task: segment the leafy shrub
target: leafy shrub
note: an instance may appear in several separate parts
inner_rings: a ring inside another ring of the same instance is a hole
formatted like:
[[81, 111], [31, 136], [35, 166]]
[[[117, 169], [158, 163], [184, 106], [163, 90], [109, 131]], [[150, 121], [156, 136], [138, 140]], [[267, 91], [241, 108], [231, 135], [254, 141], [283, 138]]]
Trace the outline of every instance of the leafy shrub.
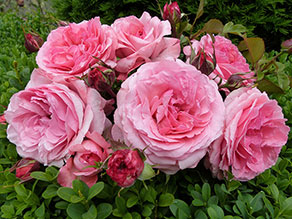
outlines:
[[[292, 17], [292, 1], [276, 0], [278, 1], [270, 0], [243, 1], [221, 0], [209, 0], [205, 1], [204, 14], [200, 19], [202, 24], [213, 18], [219, 19], [224, 23], [231, 21], [238, 24], [241, 24], [247, 27], [250, 35], [256, 35], [264, 39], [267, 46], [267, 50], [279, 50], [279, 47], [282, 41], [292, 36], [292, 22], [290, 18]], [[148, 11], [153, 15], [160, 16], [156, 1], [132, 0], [123, 0], [125, 1], [113, 0], [108, 1], [102, 0], [85, 0], [81, 1], [77, 0], [53, 0], [53, 6], [60, 18], [72, 21], [79, 22], [85, 19], [89, 19], [96, 16], [100, 16], [103, 23], [111, 24], [116, 18], [128, 15], [137, 15], [139, 18], [143, 11]], [[183, 12], [190, 15], [191, 20], [193, 20], [199, 5], [199, 1], [187, 0], [178, 0], [179, 5]], [[159, 0], [161, 7], [165, 4], [165, 0]]]

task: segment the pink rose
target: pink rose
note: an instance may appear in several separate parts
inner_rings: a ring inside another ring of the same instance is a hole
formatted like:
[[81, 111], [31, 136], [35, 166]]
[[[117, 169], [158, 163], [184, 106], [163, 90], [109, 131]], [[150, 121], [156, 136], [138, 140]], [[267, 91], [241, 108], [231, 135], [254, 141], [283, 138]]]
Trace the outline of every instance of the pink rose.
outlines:
[[206, 153], [210, 143], [222, 134], [224, 115], [224, 106], [222, 98], [219, 93], [216, 83], [199, 72], [194, 66], [178, 61], [164, 61], [147, 63], [140, 67], [135, 74], [131, 75], [122, 85], [117, 95], [117, 108], [114, 115], [115, 125], [112, 132], [114, 138], [123, 138], [126, 144], [142, 150], [146, 148], [145, 153], [148, 163], [153, 164], [166, 173], [172, 174], [181, 169], [190, 168], [194, 168]]
[[32, 74], [32, 78], [26, 89], [17, 93], [12, 96], [5, 115], [8, 124], [7, 132], [7, 136], [10, 141], [15, 144], [19, 155], [25, 158], [33, 158], [41, 163], [45, 165], [62, 165], [62, 160], [68, 156], [68, 148], [72, 145], [81, 143], [85, 135], [88, 131], [96, 131], [101, 134], [104, 130], [106, 119], [103, 109], [105, 105], [105, 101], [95, 89], [89, 88], [85, 85], [84, 81], [78, 80], [73, 80], [70, 85], [70, 88], [62, 84], [52, 83], [47, 84], [46, 81], [40, 78], [38, 72], [42, 70], [36, 69]]
[[211, 145], [208, 158], [206, 165], [210, 168], [214, 175], [221, 179], [224, 174], [226, 176], [225, 171], [231, 170], [235, 180], [245, 181], [250, 180], [275, 164], [282, 147], [287, 142], [289, 127], [285, 125], [285, 121], [281, 109], [275, 100], [270, 100], [266, 94], [261, 92], [256, 88], [239, 88], [229, 94], [225, 100], [225, 129], [223, 135], [219, 138]]
[[98, 178], [96, 174], [100, 171], [96, 168], [90, 166], [96, 165], [96, 163], [105, 161], [111, 152], [110, 146], [100, 134], [96, 132], [91, 133], [87, 133], [86, 137], [88, 138], [80, 144], [73, 145], [69, 150], [69, 154], [74, 155], [68, 159], [65, 166], [61, 167], [58, 177], [58, 183], [63, 186], [68, 187], [72, 187], [72, 180], [79, 179], [83, 181], [90, 187], [96, 183]]
[[120, 59], [117, 64], [116, 69], [120, 74], [118, 79], [125, 79], [128, 73], [142, 64], [146, 62], [155, 61], [165, 59], [174, 59], [178, 57], [180, 52], [180, 43], [178, 39], [168, 37], [164, 37], [171, 34], [171, 27], [169, 21], [161, 21], [156, 17], [152, 17], [145, 11], [140, 18], [132, 16], [117, 19], [112, 26], [118, 36], [118, 47], [116, 54]]
[[93, 55], [112, 67], [115, 66], [116, 59], [115, 52], [117, 45], [116, 37], [111, 27], [105, 25], [101, 25], [99, 16], [88, 21], [84, 21], [78, 24], [72, 23], [64, 27], [59, 27], [51, 32], [43, 46], [40, 49], [36, 58], [37, 63], [39, 67], [46, 71], [47, 77], [59, 81], [64, 78], [80, 76], [93, 65], [99, 61], [99, 60], [93, 57]]
[[137, 150], [134, 151], [129, 149], [124, 149], [122, 150], [118, 150], [113, 153], [108, 162], [108, 167], [106, 171], [107, 173], [112, 179], [114, 181], [121, 187], [128, 187], [134, 184], [135, 180], [140, 176], [144, 168], [144, 163]]
[[[215, 48], [216, 67], [214, 71], [209, 76], [212, 80], [218, 75], [223, 81], [225, 83], [231, 75], [238, 73], [247, 73], [241, 76], [243, 78], [251, 78], [255, 74], [249, 69], [249, 65], [247, 64], [245, 59], [239, 51], [237, 47], [228, 39], [222, 36], [217, 35], [215, 38], [214, 48]], [[207, 57], [213, 57], [213, 48], [212, 44], [213, 44], [211, 37], [208, 35], [204, 35], [200, 41], [194, 40], [192, 42], [192, 47], [196, 55], [198, 53], [202, 50], [206, 53]], [[191, 46], [186, 46], [183, 50], [188, 59], [191, 55]], [[246, 85], [252, 82], [252, 80], [245, 81]], [[219, 82], [219, 78], [217, 78], [216, 81]]]

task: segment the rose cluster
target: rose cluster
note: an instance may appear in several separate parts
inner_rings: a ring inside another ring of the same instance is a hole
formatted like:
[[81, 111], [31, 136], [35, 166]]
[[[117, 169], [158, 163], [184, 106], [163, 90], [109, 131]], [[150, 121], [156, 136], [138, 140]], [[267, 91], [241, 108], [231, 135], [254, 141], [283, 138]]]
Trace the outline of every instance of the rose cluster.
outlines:
[[[44, 165], [54, 165], [61, 168], [57, 181], [63, 186], [72, 186], [73, 179], [81, 179], [89, 186], [95, 184], [102, 169], [107, 167], [106, 173], [122, 187], [131, 186], [143, 171], [144, 163], [138, 151], [143, 152], [147, 163], [168, 174], [173, 174], [182, 169], [195, 168], [204, 157], [206, 166], [219, 178], [226, 177], [229, 170], [237, 180], [250, 180], [275, 164], [282, 146], [286, 143], [289, 130], [279, 106], [264, 93], [253, 87], [254, 75], [245, 59], [234, 44], [229, 39], [218, 35], [213, 37], [206, 35], [199, 40], [192, 40], [191, 45], [181, 48], [179, 39], [171, 37], [173, 21], [178, 22], [181, 15], [177, 4], [165, 6], [165, 19], [171, 19], [162, 21], [146, 12], [139, 18], [132, 16], [117, 19], [111, 26], [101, 24], [99, 17], [79, 23], [71, 23], [53, 30], [39, 50], [36, 59], [39, 68], [33, 71], [29, 82], [25, 89], [13, 95], [4, 117], [8, 124], [7, 135], [9, 140], [16, 145], [17, 152], [23, 158], [35, 160]], [[226, 98], [221, 97], [219, 83], [228, 83], [235, 75], [240, 82], [241, 88], [225, 91]], [[121, 142], [129, 148], [123, 149], [114, 146], [111, 142]], [[123, 81], [118, 89], [113, 89], [113, 85], [118, 81]], [[184, 55], [186, 59], [178, 59], [179, 55]]]

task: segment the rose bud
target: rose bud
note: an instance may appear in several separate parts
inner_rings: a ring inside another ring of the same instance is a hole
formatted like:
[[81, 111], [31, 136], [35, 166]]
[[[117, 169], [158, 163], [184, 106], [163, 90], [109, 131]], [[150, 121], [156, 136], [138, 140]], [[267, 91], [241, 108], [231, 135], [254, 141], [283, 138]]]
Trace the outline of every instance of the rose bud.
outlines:
[[34, 53], [32, 52], [37, 52], [43, 44], [44, 42], [43, 40], [38, 34], [34, 33], [25, 33], [25, 31], [24, 30], [25, 43], [24, 45], [29, 52]]
[[4, 114], [2, 115], [0, 115], [0, 124], [6, 124], [6, 120]]
[[212, 57], [204, 52], [204, 50], [200, 50], [194, 58], [191, 63], [194, 66], [204, 74], [208, 75], [213, 72], [216, 66], [216, 61], [214, 57]]
[[287, 40], [283, 42], [282, 41], [281, 47], [285, 49], [288, 49], [288, 53], [291, 54], [292, 54], [292, 38], [288, 40]]
[[101, 92], [105, 92], [109, 93], [112, 97], [115, 97], [115, 95], [111, 87], [113, 84], [115, 79], [114, 72], [104, 67], [99, 67], [91, 70], [88, 74], [88, 85], [96, 89], [97, 91]]
[[38, 170], [39, 170], [40, 166], [40, 163], [32, 159], [28, 158], [24, 158], [22, 159], [16, 163], [14, 169], [15, 167], [16, 173], [16, 177], [20, 179], [24, 182], [29, 180], [33, 178], [30, 176], [31, 172]]
[[121, 187], [128, 187], [134, 184], [135, 180], [140, 176], [144, 168], [144, 163], [137, 150], [124, 149], [122, 150], [118, 150], [113, 153], [108, 162], [108, 168], [106, 171], [113, 181], [117, 182], [117, 184]]
[[69, 22], [60, 20], [58, 23], [58, 26], [68, 26], [69, 24]]
[[172, 22], [176, 23], [180, 21], [181, 13], [180, 9], [177, 2], [173, 2], [168, 5], [168, 3], [166, 3], [163, 9], [163, 19], [165, 20], [169, 20], [171, 24]]

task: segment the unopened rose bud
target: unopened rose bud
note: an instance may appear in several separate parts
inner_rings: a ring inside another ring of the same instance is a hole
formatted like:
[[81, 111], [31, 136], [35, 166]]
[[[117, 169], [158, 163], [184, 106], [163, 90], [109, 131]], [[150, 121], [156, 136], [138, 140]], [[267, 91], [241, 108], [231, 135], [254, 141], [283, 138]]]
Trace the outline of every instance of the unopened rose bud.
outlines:
[[69, 24], [69, 22], [60, 20], [58, 23], [58, 26], [68, 26]]
[[0, 124], [6, 124], [6, 120], [4, 114], [2, 115], [0, 115]]
[[24, 158], [22, 159], [16, 163], [15, 170], [16, 168], [16, 177], [22, 180], [23, 181], [27, 181], [33, 178], [30, 176], [31, 172], [39, 170], [40, 166], [39, 162], [36, 161], [32, 159], [26, 158]]
[[108, 162], [108, 168], [106, 171], [113, 181], [117, 182], [117, 184], [121, 187], [128, 187], [134, 184], [135, 180], [140, 176], [144, 168], [144, 163], [141, 157], [140, 156], [138, 151], [134, 150], [126, 149], [122, 149], [124, 150], [118, 150], [113, 153]]
[[287, 40], [283, 42], [282, 41], [281, 47], [285, 49], [288, 49], [288, 53], [291, 54], [292, 54], [292, 38], [288, 40]]
[[43, 40], [38, 34], [34, 33], [25, 33], [24, 31], [25, 43], [26, 44], [24, 44], [27, 50], [32, 53], [35, 52], [37, 52], [43, 44], [44, 42]]
[[169, 3], [171, 4], [166, 3], [163, 9], [163, 19], [165, 20], [169, 20], [171, 24], [172, 22], [176, 23], [180, 21], [181, 13], [180, 9], [177, 2], [172, 2], [174, 3]]
[[213, 72], [216, 66], [215, 67], [215, 62], [214, 58], [213, 58], [207, 54], [202, 50], [200, 50], [194, 58], [191, 63], [194, 66], [204, 74], [208, 75]]

